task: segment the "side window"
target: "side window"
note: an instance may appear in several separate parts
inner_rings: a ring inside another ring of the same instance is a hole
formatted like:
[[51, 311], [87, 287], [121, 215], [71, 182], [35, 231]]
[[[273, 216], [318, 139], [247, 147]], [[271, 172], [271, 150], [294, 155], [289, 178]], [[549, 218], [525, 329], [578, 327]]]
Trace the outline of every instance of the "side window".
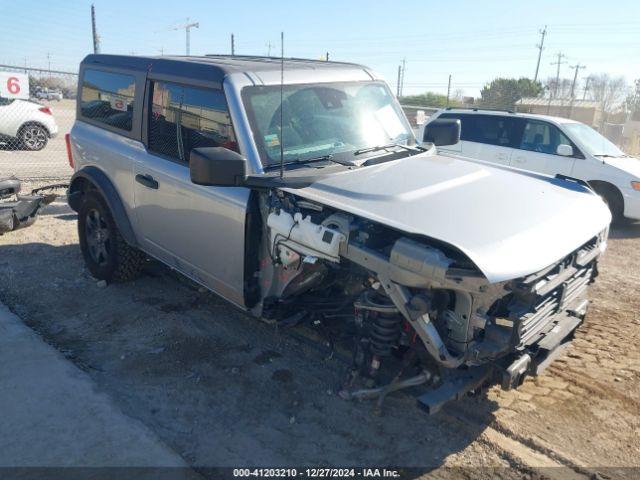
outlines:
[[524, 129], [520, 149], [525, 150], [548, 154], [556, 154], [557, 147], [561, 144], [573, 145], [571, 141], [555, 126], [546, 122], [534, 120], [527, 120]]
[[438, 118], [451, 118], [460, 119], [461, 123], [461, 140], [492, 145], [508, 147], [515, 147], [517, 143], [518, 132], [517, 123], [514, 119], [508, 117], [502, 116], [475, 114], [470, 114], [444, 113]]
[[505, 116], [483, 115], [473, 115], [472, 127], [470, 133], [470, 141], [486, 144], [505, 147], [514, 147], [514, 139], [517, 134], [516, 130], [517, 128], [515, 120]]
[[81, 94], [81, 116], [125, 131], [131, 131], [134, 105], [135, 89], [135, 78], [130, 75], [114, 73], [96, 70], [86, 69], [83, 76]]
[[181, 85], [173, 83], [151, 81], [149, 129], [148, 134], [149, 150], [187, 163], [192, 148], [221, 146], [237, 151], [237, 146], [224, 94], [221, 90], [206, 89]]

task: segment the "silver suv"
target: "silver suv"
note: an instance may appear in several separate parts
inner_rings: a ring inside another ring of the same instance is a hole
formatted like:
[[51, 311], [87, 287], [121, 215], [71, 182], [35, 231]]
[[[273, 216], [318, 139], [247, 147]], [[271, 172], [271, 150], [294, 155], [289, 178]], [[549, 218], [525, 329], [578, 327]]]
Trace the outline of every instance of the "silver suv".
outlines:
[[[81, 64], [76, 121], [68, 139], [70, 160], [76, 169], [69, 190], [69, 204], [77, 211], [80, 245], [88, 268], [96, 278], [108, 281], [127, 280], [138, 274], [147, 255], [154, 257], [256, 316], [279, 325], [319, 324], [353, 354], [353, 364], [339, 393], [345, 398], [378, 398], [378, 406], [389, 392], [420, 385], [419, 403], [431, 413], [443, 403], [498, 379], [506, 389], [516, 387], [527, 374], [539, 373], [582, 322], [587, 309], [586, 290], [597, 274], [597, 260], [605, 249], [610, 215], [602, 201], [583, 182], [522, 172], [436, 152], [433, 145], [417, 147], [412, 130], [385, 81], [365, 67], [352, 64], [293, 59], [218, 56], [149, 58], [90, 54]], [[454, 120], [442, 120], [431, 128], [434, 145], [458, 143], [461, 124]]]

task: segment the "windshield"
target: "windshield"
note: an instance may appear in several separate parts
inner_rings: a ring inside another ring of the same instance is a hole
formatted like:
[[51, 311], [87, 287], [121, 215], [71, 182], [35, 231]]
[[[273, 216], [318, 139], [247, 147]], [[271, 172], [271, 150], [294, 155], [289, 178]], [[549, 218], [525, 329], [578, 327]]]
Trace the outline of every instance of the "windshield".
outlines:
[[403, 113], [383, 82], [346, 82], [297, 85], [284, 85], [281, 105], [281, 85], [245, 87], [242, 93], [244, 103], [263, 164], [269, 166], [279, 164], [282, 143], [285, 163], [309, 160], [327, 155], [346, 154], [362, 149], [392, 143], [405, 143], [413, 138]]
[[581, 144], [586, 152], [595, 156], [607, 156], [616, 157], [627, 156], [618, 147], [596, 131], [584, 124], [578, 123], [568, 123], [563, 125], [564, 129], [572, 136], [574, 140]]

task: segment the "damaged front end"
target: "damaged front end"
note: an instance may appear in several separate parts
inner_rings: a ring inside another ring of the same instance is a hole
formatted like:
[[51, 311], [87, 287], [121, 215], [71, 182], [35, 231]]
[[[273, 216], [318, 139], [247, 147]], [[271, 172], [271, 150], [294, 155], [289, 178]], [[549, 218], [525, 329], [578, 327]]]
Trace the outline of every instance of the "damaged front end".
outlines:
[[597, 260], [606, 245], [606, 230], [548, 268], [527, 277], [491, 284], [478, 268], [459, 250], [440, 241], [401, 232], [375, 222], [336, 210], [280, 190], [273, 190], [259, 197], [263, 234], [258, 267], [254, 273], [261, 295], [257, 313], [269, 321], [290, 325], [306, 321], [323, 324], [353, 353], [353, 365], [340, 393], [344, 399], [377, 398], [379, 408], [387, 395], [400, 389], [416, 389], [420, 405], [432, 414], [449, 400], [458, 398], [496, 379], [507, 389], [518, 386], [526, 375], [539, 373], [583, 320], [587, 306], [586, 289], [597, 274]]

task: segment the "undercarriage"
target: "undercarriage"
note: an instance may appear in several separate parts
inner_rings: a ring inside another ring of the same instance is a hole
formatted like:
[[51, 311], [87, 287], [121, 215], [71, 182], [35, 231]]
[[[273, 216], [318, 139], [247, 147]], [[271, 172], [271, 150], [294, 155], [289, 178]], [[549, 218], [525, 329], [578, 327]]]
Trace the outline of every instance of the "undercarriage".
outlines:
[[445, 403], [498, 381], [504, 389], [516, 388], [528, 374], [539, 374], [558, 354], [584, 318], [588, 306], [587, 287], [597, 275], [597, 261], [606, 244], [606, 230], [561, 260], [540, 271], [525, 277], [491, 284], [472, 261], [454, 247], [432, 239], [404, 233], [362, 218], [315, 203], [288, 192], [274, 190], [256, 199], [261, 221], [256, 223], [262, 237], [255, 269], [249, 277], [258, 291], [253, 312], [271, 322], [286, 325], [304, 323], [321, 324], [351, 352], [352, 364], [340, 390], [343, 399], [377, 399], [376, 407], [380, 409], [386, 396], [395, 391], [409, 389], [429, 413], [437, 412]]

